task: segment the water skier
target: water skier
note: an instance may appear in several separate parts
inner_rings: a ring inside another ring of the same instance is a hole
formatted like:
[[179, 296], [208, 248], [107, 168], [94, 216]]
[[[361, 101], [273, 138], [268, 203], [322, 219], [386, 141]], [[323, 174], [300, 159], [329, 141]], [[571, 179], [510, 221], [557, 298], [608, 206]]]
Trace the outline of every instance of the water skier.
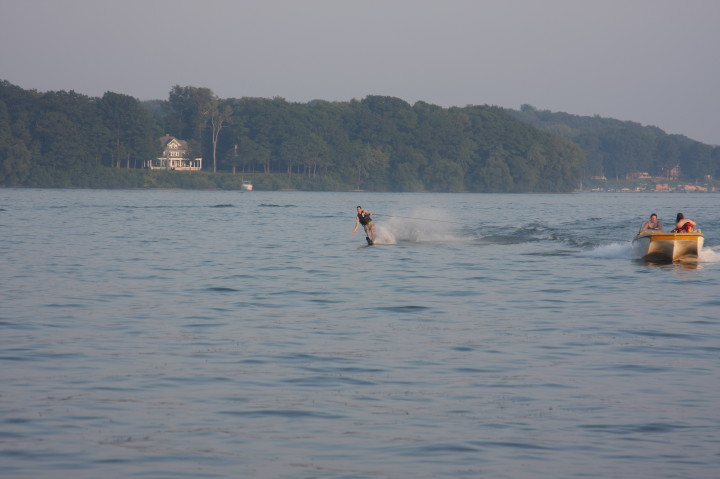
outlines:
[[375, 227], [372, 218], [369, 217], [373, 215], [366, 210], [363, 210], [361, 206], [357, 206], [357, 213], [354, 230], [353, 230], [352, 234], [355, 234], [359, 226], [362, 225], [365, 232], [368, 245], [373, 245], [375, 240]]

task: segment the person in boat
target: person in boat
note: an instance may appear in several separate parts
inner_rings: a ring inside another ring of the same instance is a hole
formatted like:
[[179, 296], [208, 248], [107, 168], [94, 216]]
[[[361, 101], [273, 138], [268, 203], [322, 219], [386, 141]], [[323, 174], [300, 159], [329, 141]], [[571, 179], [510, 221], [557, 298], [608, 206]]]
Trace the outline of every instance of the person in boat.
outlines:
[[688, 232], [692, 232], [697, 224], [692, 220], [684, 217], [683, 213], [678, 213], [676, 220], [676, 225], [672, 232], [677, 233]]
[[658, 214], [652, 213], [649, 220], [644, 223], [639, 231], [651, 230], [655, 230], [662, 231], [662, 222], [658, 220], [657, 215]]
[[366, 239], [369, 244], [373, 244], [375, 240], [375, 226], [371, 217], [373, 215], [366, 210], [363, 210], [362, 206], [357, 206], [357, 214], [355, 223], [355, 227], [352, 233], [354, 235], [361, 224], [366, 234]]

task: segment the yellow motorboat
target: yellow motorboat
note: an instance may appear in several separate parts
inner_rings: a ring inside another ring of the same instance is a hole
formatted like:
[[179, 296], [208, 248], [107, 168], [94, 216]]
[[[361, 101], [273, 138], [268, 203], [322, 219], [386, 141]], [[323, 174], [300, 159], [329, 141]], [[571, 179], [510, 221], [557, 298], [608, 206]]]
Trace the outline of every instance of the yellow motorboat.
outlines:
[[700, 230], [676, 233], [651, 230], [645, 230], [639, 232], [632, 241], [633, 248], [637, 256], [647, 261], [658, 262], [697, 262], [704, 243], [704, 236]]

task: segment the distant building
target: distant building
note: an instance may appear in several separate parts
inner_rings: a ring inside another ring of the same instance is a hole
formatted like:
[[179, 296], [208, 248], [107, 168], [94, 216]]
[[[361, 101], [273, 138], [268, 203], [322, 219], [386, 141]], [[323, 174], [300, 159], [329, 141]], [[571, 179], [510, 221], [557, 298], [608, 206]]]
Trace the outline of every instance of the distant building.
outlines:
[[685, 185], [678, 185], [680, 186], [678, 187], [687, 192], [707, 192], [708, 188], [704, 186], [687, 184]]
[[163, 149], [163, 156], [155, 159], [146, 161], [144, 167], [151, 169], [189, 171], [198, 171], [202, 169], [202, 158], [197, 158], [191, 159], [188, 156], [190, 150], [187, 142], [176, 138], [168, 134], [162, 137], [159, 140]]
[[680, 166], [681, 165], [677, 164], [673, 167], [668, 169], [669, 168], [663, 168], [662, 171], [662, 175], [667, 178], [675, 180], [679, 178], [680, 176]]
[[629, 173], [626, 175], [626, 179], [649, 179], [652, 177], [646, 172], [631, 172], [633, 173]]

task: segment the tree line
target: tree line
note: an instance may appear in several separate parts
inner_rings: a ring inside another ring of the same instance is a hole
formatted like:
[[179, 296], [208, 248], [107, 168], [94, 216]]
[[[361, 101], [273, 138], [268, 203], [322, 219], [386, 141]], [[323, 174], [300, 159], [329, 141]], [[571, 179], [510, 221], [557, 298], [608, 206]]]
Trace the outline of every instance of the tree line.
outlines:
[[[481, 106], [448, 109], [422, 102], [411, 105], [394, 97], [372, 96], [347, 102], [326, 102], [292, 103], [280, 98], [218, 98], [209, 88], [173, 86], [166, 101], [142, 102], [130, 96], [107, 91], [100, 99], [69, 91], [41, 92], [19, 88], [4, 80], [0, 84], [0, 182], [7, 186], [60, 187], [239, 187], [235, 173], [249, 174], [259, 187], [337, 190], [358, 189], [381, 191], [570, 191], [578, 185], [583, 171], [584, 154], [576, 144], [516, 120], [499, 107]], [[143, 171], [144, 161], [161, 155], [160, 138], [165, 132], [189, 142], [193, 155], [205, 158], [203, 173]]]
[[572, 141], [577, 144], [587, 153], [587, 163], [585, 169], [585, 177], [600, 176], [615, 179], [621, 179], [634, 172], [644, 172], [656, 177], [667, 177], [676, 166], [680, 167], [680, 175], [685, 181], [698, 182], [720, 177], [720, 147], [707, 145], [690, 139], [683, 135], [667, 134], [658, 127], [642, 125], [638, 123], [594, 116], [580, 116], [537, 109], [530, 105], [523, 105], [519, 111], [508, 110], [514, 117], [545, 131]]
[[[109, 92], [98, 98], [65, 91], [37, 92], [0, 81], [0, 183], [7, 186], [128, 188], [133, 187], [238, 188], [242, 177], [250, 176], [257, 189], [291, 188], [317, 190], [431, 191], [438, 192], [562, 192], [575, 190], [585, 175], [612, 164], [609, 151], [598, 166], [595, 151], [581, 148], [583, 137], [560, 134], [541, 122], [518, 118], [515, 112], [487, 105], [445, 108], [423, 102], [412, 105], [395, 97], [373, 96], [346, 102], [313, 101], [298, 104], [279, 98], [218, 98], [208, 87], [173, 86], [167, 99], [142, 102], [130, 96]], [[187, 141], [194, 156], [203, 156], [203, 172], [154, 171], [142, 169], [145, 161], [161, 155], [160, 137], [166, 133]]]

